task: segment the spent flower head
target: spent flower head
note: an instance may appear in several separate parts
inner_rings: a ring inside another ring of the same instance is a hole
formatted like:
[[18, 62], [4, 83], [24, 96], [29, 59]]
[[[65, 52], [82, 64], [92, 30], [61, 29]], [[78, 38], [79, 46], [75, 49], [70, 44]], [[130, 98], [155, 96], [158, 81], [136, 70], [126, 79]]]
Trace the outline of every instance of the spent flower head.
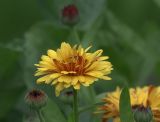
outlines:
[[44, 83], [48, 84], [55, 85], [55, 89], [56, 95], [57, 97], [63, 89], [67, 88], [72, 87], [77, 90], [80, 89], [81, 85], [85, 86], [89, 86], [94, 83], [97, 79], [110, 80], [112, 79], [107, 75], [111, 73], [112, 67], [111, 63], [106, 60], [110, 57], [106, 56], [102, 56], [102, 54], [103, 50], [98, 50], [92, 53], [87, 52], [91, 47], [84, 49], [81, 45], [79, 46], [75, 45], [72, 48], [70, 44], [63, 42], [60, 48], [55, 51], [55, 50], [50, 49], [47, 51], [47, 55], [42, 55], [41, 60], [38, 64], [34, 64], [37, 66], [37, 70], [35, 74], [35, 76], [43, 76], [37, 80], [37, 83]]
[[48, 97], [45, 93], [44, 91], [37, 89], [33, 89], [29, 91], [28, 91], [25, 97], [25, 101], [31, 108], [35, 109], [39, 109], [46, 105], [46, 104]]

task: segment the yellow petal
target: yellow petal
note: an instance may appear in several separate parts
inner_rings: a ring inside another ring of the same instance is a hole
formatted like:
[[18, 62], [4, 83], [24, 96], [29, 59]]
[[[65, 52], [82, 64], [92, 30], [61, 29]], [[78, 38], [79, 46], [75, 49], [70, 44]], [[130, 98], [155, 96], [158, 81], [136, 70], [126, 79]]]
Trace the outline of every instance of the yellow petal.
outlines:
[[65, 89], [66, 88], [68, 88], [72, 85], [68, 84], [64, 84]]
[[85, 82], [85, 77], [83, 76], [78, 76], [79, 83], [80, 82], [82, 82], [80, 83]]
[[77, 72], [73, 71], [61, 71], [62, 74], [75, 74]]
[[55, 90], [56, 92], [56, 96], [59, 96], [60, 92], [64, 89], [64, 87], [63, 83], [58, 83], [56, 86]]
[[53, 50], [49, 49], [47, 52], [48, 56], [52, 58], [52, 59], [56, 59], [57, 57], [57, 53]]
[[54, 85], [58, 83], [58, 80], [56, 78], [52, 83], [51, 85]]
[[49, 69], [47, 68], [38, 68], [37, 67], [38, 71], [43, 71], [41, 72], [46, 71]]
[[87, 82], [87, 84], [91, 84], [97, 79], [95, 77], [87, 76], [85, 76], [85, 82]]
[[102, 49], [98, 50], [92, 54], [95, 56], [98, 57], [102, 55], [103, 51]]
[[90, 85], [89, 82], [88, 82], [81, 83], [85, 86], [89, 86]]
[[60, 82], [64, 82], [68, 84], [72, 82], [71, 79], [72, 81], [71, 76], [64, 76], [66, 75], [59, 77], [58, 80]]
[[101, 56], [103, 57], [99, 57], [98, 60], [100, 61], [109, 59], [109, 57], [107, 56]]
[[72, 83], [72, 85], [76, 85], [78, 81], [78, 77], [77, 76], [73, 76], [72, 79], [71, 85]]
[[38, 76], [43, 75], [48, 73], [46, 72], [36, 72], [34, 76]]
[[50, 77], [50, 78], [54, 79], [57, 78], [63, 74], [57, 73], [53, 73], [55, 74], [51, 74]]
[[80, 89], [80, 84], [78, 83], [72, 87], [75, 87], [73, 88], [77, 90]]
[[102, 78], [100, 79], [107, 80], [111, 80], [111, 78], [107, 76], [103, 76], [99, 78]]
[[50, 84], [51, 83], [53, 79], [49, 78], [45, 81], [46, 84]]
[[93, 46], [89, 46], [89, 47], [85, 49], [85, 53], [86, 52]]
[[44, 61], [48, 62], [52, 62], [52, 59], [49, 57], [45, 55], [42, 55], [41, 59]]
[[102, 77], [103, 75], [104, 74], [99, 71], [91, 71], [84, 74], [95, 77]]
[[44, 76], [38, 79], [37, 82], [38, 83], [45, 82], [43, 81], [49, 80], [50, 76], [51, 75], [48, 75]]
[[59, 77], [60, 76], [62, 75], [59, 73], [53, 73], [55, 74], [51, 74], [49, 78], [47, 78], [49, 79], [45, 81], [46, 84], [50, 84], [54, 79]]

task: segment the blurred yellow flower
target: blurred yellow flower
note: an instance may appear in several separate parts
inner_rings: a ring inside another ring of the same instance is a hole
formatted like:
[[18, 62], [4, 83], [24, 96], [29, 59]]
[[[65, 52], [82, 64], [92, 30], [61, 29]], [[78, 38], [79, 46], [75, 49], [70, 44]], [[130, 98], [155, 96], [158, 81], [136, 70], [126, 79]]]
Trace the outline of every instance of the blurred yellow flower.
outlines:
[[120, 122], [119, 113], [119, 102], [120, 98], [121, 90], [118, 86], [114, 92], [110, 92], [106, 94], [106, 97], [101, 100], [106, 103], [102, 106], [98, 108], [98, 112], [103, 113], [102, 122], [107, 122], [108, 119], [113, 118], [113, 122]]
[[101, 56], [103, 51], [104, 50], [98, 50], [93, 53], [88, 53], [88, 51], [91, 47], [91, 46], [85, 49], [80, 46], [74, 45], [76, 46], [71, 47], [70, 44], [63, 42], [60, 48], [55, 51], [50, 49], [47, 51], [47, 55], [42, 55], [41, 60], [38, 64], [34, 64], [37, 66], [37, 70], [35, 74], [35, 76], [39, 76], [43, 75], [43, 77], [39, 78], [36, 83], [41, 83], [43, 82], [47, 84], [55, 85], [56, 89], [55, 87], [56, 96], [58, 96], [63, 89], [73, 86], [73, 88], [79, 90], [81, 85], [86, 86], [88, 86], [98, 79], [111, 80], [111, 78], [107, 76], [107, 75], [111, 73], [112, 68], [112, 64], [108, 61], [107, 62], [108, 56]]
[[154, 118], [155, 122], [160, 122], [160, 87], [150, 87], [149, 89], [148, 104], [150, 107], [154, 116]]
[[131, 105], [134, 106], [142, 106], [147, 107], [148, 103], [149, 88], [151, 87], [144, 87], [142, 88], [138, 87], [136, 88], [130, 88], [130, 90], [128, 91], [130, 91]]
[[[131, 104], [133, 110], [139, 107], [142, 108], [147, 109], [147, 108], [151, 109], [155, 122], [160, 122], [160, 91], [160, 87], [146, 86], [148, 87], [139, 88], [141, 87], [134, 88], [130, 88], [130, 92]], [[102, 122], [107, 122], [108, 119], [113, 118], [113, 122], [120, 122], [119, 107], [119, 102], [120, 98], [121, 90], [118, 86], [117, 89], [115, 91], [107, 93], [105, 98], [102, 100], [106, 103], [104, 105], [98, 108], [98, 113], [103, 113]]]

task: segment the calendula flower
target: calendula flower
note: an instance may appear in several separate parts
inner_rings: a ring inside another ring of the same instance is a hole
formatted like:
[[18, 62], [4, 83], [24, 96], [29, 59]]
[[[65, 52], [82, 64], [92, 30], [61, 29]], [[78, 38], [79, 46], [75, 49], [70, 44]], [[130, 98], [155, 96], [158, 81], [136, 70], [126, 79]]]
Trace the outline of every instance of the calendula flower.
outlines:
[[152, 111], [152, 113], [154, 117], [155, 122], [160, 122], [160, 100], [159, 102], [160, 98], [160, 87], [150, 87], [149, 89], [148, 104]]
[[129, 92], [130, 90], [131, 104], [133, 106], [142, 106], [147, 107], [148, 103], [149, 88], [150, 87], [144, 87], [142, 88], [139, 87], [135, 88], [130, 88]]
[[103, 113], [102, 122], [106, 122], [109, 120], [107, 119], [113, 118], [113, 122], [120, 122], [119, 113], [119, 102], [120, 98], [121, 90], [118, 86], [117, 88], [114, 92], [110, 92], [106, 94], [106, 97], [101, 100], [106, 103], [102, 106], [98, 108], [98, 112]]
[[57, 95], [58, 96], [63, 89], [70, 87], [72, 87], [77, 90], [80, 89], [80, 85], [87, 86], [88, 86], [98, 79], [109, 80], [111, 80], [111, 78], [107, 76], [107, 75], [111, 73], [112, 67], [111, 63], [109, 61], [105, 61], [108, 59], [108, 56], [101, 56], [103, 51], [104, 50], [98, 50], [92, 53], [87, 52], [92, 47], [89, 47], [85, 49], [80, 46], [76, 46], [71, 47], [70, 44], [63, 42], [60, 48], [55, 51], [50, 49], [47, 51], [47, 55], [42, 55], [41, 60], [38, 65], [36, 63], [37, 69], [35, 76], [44, 76], [37, 80], [37, 83], [44, 83], [48, 84], [55, 85], [56, 96]]
[[[136, 122], [144, 122], [152, 120], [152, 117], [155, 121], [156, 122], [160, 122], [160, 101], [159, 103], [160, 95], [160, 87], [157, 87], [150, 86], [141, 88], [140, 87], [134, 88], [132, 88], [128, 91], [130, 91], [130, 95], [132, 110], [134, 115], [135, 121]], [[114, 92], [107, 93], [106, 97], [102, 100], [106, 103], [104, 105], [98, 108], [98, 112], [103, 113], [103, 117], [101, 121], [106, 122], [111, 118], [113, 119], [113, 122], [120, 122], [119, 106], [120, 96], [122, 90], [118, 87]], [[142, 116], [143, 114], [144, 116], [144, 117]]]

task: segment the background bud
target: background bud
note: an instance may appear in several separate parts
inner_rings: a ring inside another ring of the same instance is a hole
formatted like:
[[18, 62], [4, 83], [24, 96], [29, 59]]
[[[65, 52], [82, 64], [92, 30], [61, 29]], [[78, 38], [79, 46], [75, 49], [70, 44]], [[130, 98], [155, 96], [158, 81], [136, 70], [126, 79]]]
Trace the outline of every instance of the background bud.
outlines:
[[77, 24], [79, 19], [79, 13], [78, 9], [75, 5], [71, 4], [72, 5], [65, 6], [62, 11], [62, 15], [60, 16], [62, 16], [62, 20], [64, 24], [73, 25]]
[[153, 118], [151, 109], [147, 107], [148, 108], [146, 108], [142, 106], [137, 106], [139, 107], [134, 108], [133, 114], [134, 116], [135, 122], [152, 122], [152, 120]]
[[71, 90], [67, 90], [65, 91], [61, 94], [60, 98], [63, 102], [68, 104], [72, 104], [73, 100], [73, 91]]
[[34, 90], [30, 90], [29, 93], [28, 91], [25, 97], [25, 101], [31, 108], [35, 109], [39, 109], [44, 106], [46, 105], [47, 99], [48, 98], [44, 91], [37, 89], [32, 89]]

